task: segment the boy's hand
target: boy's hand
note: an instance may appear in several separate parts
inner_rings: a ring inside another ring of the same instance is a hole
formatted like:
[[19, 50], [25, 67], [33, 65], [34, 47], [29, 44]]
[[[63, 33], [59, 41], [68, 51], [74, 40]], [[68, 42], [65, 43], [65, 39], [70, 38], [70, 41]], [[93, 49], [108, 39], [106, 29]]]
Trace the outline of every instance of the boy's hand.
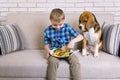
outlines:
[[50, 52], [49, 45], [45, 45], [46, 55], [46, 56], [44, 57], [49, 58], [50, 54], [49, 55]]
[[49, 58], [50, 56], [50, 54], [48, 52], [46, 55], [46, 58]]
[[80, 33], [76, 38], [72, 39], [68, 45], [69, 48], [74, 48], [75, 43], [80, 41], [84, 38], [83, 37]]
[[69, 48], [73, 48], [75, 44], [74, 43], [72, 40], [68, 45]]

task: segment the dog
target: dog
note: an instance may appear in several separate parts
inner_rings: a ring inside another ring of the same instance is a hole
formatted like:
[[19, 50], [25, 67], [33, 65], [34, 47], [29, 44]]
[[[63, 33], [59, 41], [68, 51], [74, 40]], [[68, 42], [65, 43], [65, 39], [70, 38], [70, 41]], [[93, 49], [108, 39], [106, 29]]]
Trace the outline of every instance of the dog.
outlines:
[[102, 43], [101, 38], [102, 34], [102, 30], [95, 16], [92, 12], [88, 11], [84, 11], [79, 17], [79, 28], [82, 33], [83, 37], [82, 44], [82, 55], [85, 55], [83, 56], [90, 54], [86, 51], [88, 50], [92, 52], [90, 53], [93, 53], [94, 56], [97, 57], [100, 55], [98, 54], [100, 49], [102, 48]]

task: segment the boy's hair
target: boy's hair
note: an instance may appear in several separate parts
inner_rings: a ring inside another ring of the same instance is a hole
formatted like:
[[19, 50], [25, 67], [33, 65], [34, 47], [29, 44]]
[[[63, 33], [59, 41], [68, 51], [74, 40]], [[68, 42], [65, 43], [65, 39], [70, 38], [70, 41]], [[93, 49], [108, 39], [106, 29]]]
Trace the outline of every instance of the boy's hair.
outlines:
[[60, 22], [60, 21], [65, 19], [65, 15], [63, 11], [61, 9], [57, 8], [56, 8], [52, 10], [50, 14], [50, 20], [57, 21], [55, 22]]

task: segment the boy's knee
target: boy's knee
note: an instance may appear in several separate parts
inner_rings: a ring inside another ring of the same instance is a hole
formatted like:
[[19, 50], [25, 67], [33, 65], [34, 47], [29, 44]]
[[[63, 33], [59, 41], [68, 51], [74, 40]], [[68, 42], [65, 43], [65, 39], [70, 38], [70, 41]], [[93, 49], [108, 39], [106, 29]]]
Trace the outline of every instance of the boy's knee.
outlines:
[[79, 59], [75, 56], [77, 55], [72, 54], [74, 55], [72, 55], [69, 57], [69, 61], [70, 63], [79, 64]]
[[57, 58], [56, 58], [52, 56], [51, 55], [48, 59], [48, 63], [54, 63], [52, 64], [57, 63], [58, 65], [59, 61]]

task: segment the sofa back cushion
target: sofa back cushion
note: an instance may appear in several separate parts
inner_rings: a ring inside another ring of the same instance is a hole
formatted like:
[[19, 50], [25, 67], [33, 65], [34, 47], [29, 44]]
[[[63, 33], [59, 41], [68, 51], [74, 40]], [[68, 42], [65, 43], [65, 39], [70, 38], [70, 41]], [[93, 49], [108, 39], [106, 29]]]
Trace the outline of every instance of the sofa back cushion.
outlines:
[[120, 41], [119, 44], [119, 48], [118, 55], [120, 58]]
[[11, 13], [13, 14], [8, 14], [8, 20], [7, 18], [8, 24], [15, 23], [19, 25], [22, 31], [23, 35], [24, 42], [25, 48], [30, 49], [36, 49], [43, 48], [43, 32], [45, 27], [49, 24], [50, 24], [49, 19], [48, 20], [49, 15], [36, 13]]
[[23, 46], [22, 39], [20, 33], [19, 27], [15, 24], [10, 24], [12, 25], [1, 25], [0, 28], [0, 42], [1, 46], [0, 44], [1, 49], [1, 53], [2, 55], [9, 54], [7, 53], [13, 52], [24, 49], [24, 44]]
[[106, 25], [103, 31], [103, 35], [102, 39], [103, 45], [103, 50], [113, 55], [118, 56], [119, 47], [120, 37], [119, 39], [120, 35], [120, 24], [110, 24]]
[[[43, 49], [44, 47], [44, 42], [43, 33], [45, 28], [49, 25], [50, 25], [49, 14], [51, 13], [9, 13], [7, 18], [7, 22], [8, 24], [15, 23], [19, 25], [22, 31], [23, 35], [24, 42], [25, 48], [30, 49]], [[79, 23], [78, 20], [79, 22], [79, 17], [80, 13], [65, 13], [66, 17], [65, 22], [68, 23], [74, 27], [74, 29], [78, 31], [78, 32], [80, 31], [78, 27]], [[113, 18], [112, 14], [95, 14], [97, 18], [99, 23], [100, 23], [101, 26], [105, 20], [106, 23], [113, 23]]]

